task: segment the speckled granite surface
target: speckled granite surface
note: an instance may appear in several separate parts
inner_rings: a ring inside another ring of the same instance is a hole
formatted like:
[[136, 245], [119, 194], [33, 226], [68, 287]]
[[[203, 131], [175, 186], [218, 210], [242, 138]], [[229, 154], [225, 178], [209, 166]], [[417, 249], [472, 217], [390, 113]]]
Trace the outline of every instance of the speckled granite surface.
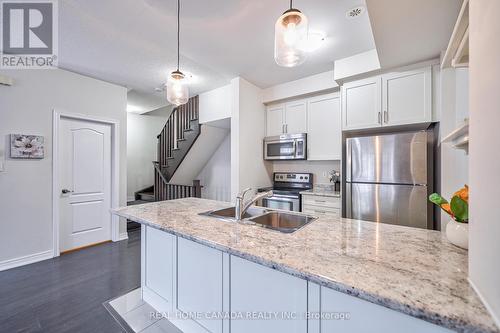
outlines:
[[467, 252], [448, 243], [440, 232], [345, 219], [322, 217], [292, 234], [284, 234], [257, 226], [224, 221], [198, 215], [198, 213], [213, 209], [229, 207], [229, 203], [190, 198], [185, 199], [152, 203], [117, 209], [114, 213], [129, 219], [200, 243], [316, 283], [460, 332], [500, 332], [475, 293], [467, 281]]

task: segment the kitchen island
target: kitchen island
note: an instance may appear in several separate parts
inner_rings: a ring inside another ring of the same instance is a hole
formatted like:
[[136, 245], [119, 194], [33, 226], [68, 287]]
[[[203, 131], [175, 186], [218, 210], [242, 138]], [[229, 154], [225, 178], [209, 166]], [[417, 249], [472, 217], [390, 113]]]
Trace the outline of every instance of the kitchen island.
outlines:
[[168, 318], [185, 332], [412, 332], [500, 332], [468, 282], [467, 252], [448, 243], [440, 232], [323, 216], [290, 235], [257, 226], [221, 220], [197, 214], [210, 210], [228, 207], [229, 203], [201, 199], [189, 198], [116, 209], [113, 213], [142, 224], [142, 289], [144, 299], [160, 312], [185, 314], [184, 318]]

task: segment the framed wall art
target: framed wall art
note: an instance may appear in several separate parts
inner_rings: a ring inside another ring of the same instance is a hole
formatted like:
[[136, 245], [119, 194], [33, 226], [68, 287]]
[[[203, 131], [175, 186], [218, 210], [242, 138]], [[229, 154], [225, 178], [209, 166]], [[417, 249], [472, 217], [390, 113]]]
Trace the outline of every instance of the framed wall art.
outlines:
[[44, 137], [42, 136], [31, 135], [15, 134], [10, 134], [10, 158], [31, 159], [44, 159]]

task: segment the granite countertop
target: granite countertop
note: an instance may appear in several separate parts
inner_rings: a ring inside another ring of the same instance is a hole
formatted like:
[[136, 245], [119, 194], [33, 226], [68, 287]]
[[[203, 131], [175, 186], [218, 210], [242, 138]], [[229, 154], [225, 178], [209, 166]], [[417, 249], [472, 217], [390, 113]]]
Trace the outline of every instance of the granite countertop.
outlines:
[[198, 215], [198, 213], [230, 206], [229, 203], [193, 198], [158, 202], [118, 209], [112, 213], [211, 247], [348, 294], [460, 332], [500, 332], [468, 282], [467, 252], [448, 243], [441, 232], [398, 226], [331, 217], [321, 217], [293, 234], [284, 234], [257, 226], [225, 221]]

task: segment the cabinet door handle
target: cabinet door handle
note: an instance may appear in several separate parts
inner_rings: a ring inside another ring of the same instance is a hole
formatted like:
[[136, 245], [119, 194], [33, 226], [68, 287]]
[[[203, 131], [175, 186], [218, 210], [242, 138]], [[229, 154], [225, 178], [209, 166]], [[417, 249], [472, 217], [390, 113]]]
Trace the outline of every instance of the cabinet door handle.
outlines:
[[384, 110], [384, 122], [387, 123], [388, 123], [389, 118], [388, 115], [388, 111], [386, 110]]
[[282, 132], [284, 135], [285, 131], [285, 124], [282, 124]]
[[378, 113], [378, 123], [381, 124], [382, 124], [382, 116], [380, 110]]
[[326, 201], [324, 200], [315, 200], [316, 202], [321, 203], [326, 203]]
[[288, 133], [288, 124], [285, 124], [285, 133]]

